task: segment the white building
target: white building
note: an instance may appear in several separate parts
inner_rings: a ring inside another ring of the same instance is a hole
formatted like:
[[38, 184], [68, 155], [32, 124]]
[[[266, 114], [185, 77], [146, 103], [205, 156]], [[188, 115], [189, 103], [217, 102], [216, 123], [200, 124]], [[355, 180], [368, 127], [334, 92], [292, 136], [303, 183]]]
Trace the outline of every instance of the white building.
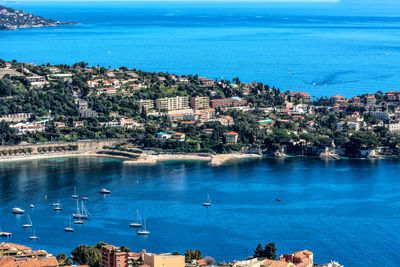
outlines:
[[374, 116], [372, 117], [377, 118], [383, 120], [388, 120], [390, 119], [390, 115], [389, 112], [383, 111], [373, 111], [372, 113], [371, 111], [371, 116]]
[[169, 110], [167, 111], [176, 110], [189, 109], [189, 98], [186, 96], [179, 96], [175, 97], [165, 98], [160, 98], [156, 100], [156, 105], [159, 110]]

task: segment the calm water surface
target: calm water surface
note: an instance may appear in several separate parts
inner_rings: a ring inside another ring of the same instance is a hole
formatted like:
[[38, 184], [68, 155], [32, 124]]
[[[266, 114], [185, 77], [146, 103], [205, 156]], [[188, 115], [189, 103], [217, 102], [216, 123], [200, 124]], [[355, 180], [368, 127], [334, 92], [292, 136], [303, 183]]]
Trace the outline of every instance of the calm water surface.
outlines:
[[214, 78], [224, 77], [231, 79], [238, 76], [246, 83], [255, 80], [279, 87], [283, 90], [304, 90], [315, 96], [341, 94], [347, 97], [369, 92], [397, 90], [400, 83], [398, 67], [400, 63], [400, 5], [381, 6], [364, 11], [369, 5], [357, 5], [352, 9], [324, 5], [325, 9], [311, 4], [288, 4], [283, 7], [268, 3], [140, 3], [136, 2], [126, 3], [117, 2], [107, 3], [61, 3], [55, 1], [43, 3], [17, 3], [10, 6], [47, 17], [67, 21], [78, 21], [80, 25], [69, 25], [52, 28], [23, 29], [16, 31], [0, 31], [0, 58], [37, 63], [71, 64], [81, 61], [113, 67], [127, 66], [150, 71], [161, 71], [180, 74], [197, 74]]
[[[80, 243], [93, 244], [101, 240], [117, 245], [130, 247], [134, 251], [145, 249], [156, 253], [178, 251], [183, 252], [188, 248], [201, 250], [204, 255], [210, 255], [219, 260], [243, 259], [252, 254], [257, 243], [276, 242], [279, 254], [304, 249], [314, 251], [316, 262], [321, 263], [334, 259], [348, 266], [367, 266], [378, 263], [382, 266], [395, 266], [399, 263], [396, 248], [400, 246], [400, 187], [399, 183], [400, 161], [391, 159], [370, 161], [360, 160], [323, 161], [318, 159], [274, 160], [269, 159], [234, 162], [226, 166], [212, 167], [200, 162], [176, 162], [162, 163], [155, 166], [128, 166], [118, 160], [103, 158], [70, 158], [0, 164], [0, 224], [4, 230], [14, 233], [8, 241], [45, 249], [56, 254], [61, 251], [68, 253]], [[76, 202], [71, 197], [75, 186], [79, 195], [90, 197], [87, 206], [91, 214], [90, 220], [83, 225], [75, 226], [75, 233], [64, 232]], [[10, 211], [13, 206], [24, 208], [31, 216], [40, 240], [31, 242], [28, 238], [32, 231], [23, 229], [21, 225], [26, 222], [26, 216], [14, 216]], [[152, 235], [140, 238], [128, 224], [134, 220], [137, 207], [146, 219]], [[206, 200], [208, 192], [214, 205], [207, 210], [200, 204]], [[54, 212], [52, 203], [61, 200], [63, 208], [62, 212]], [[97, 192], [102, 187], [112, 191], [111, 196], [105, 197]], [[35, 208], [30, 210], [29, 203], [35, 203]]]

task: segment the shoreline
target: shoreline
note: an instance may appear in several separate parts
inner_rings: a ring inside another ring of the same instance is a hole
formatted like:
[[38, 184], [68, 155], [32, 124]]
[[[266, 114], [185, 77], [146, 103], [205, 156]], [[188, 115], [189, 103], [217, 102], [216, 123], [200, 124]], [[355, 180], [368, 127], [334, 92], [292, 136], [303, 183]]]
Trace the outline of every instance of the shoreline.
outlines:
[[238, 159], [257, 158], [261, 158], [264, 156], [257, 154], [240, 154], [236, 153], [224, 154], [209, 155], [193, 154], [175, 154], [169, 153], [171, 154], [162, 154], [150, 155], [148, 154], [142, 155], [136, 160], [126, 160], [122, 163], [133, 165], [154, 165], [160, 162], [165, 161], [208, 161], [210, 166], [220, 166], [232, 160]]

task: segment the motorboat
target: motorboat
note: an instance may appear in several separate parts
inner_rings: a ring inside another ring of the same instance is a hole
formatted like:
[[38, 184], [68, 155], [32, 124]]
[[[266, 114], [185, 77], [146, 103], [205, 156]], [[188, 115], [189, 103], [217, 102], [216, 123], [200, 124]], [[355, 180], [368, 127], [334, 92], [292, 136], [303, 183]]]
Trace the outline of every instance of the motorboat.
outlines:
[[112, 191], [103, 188], [103, 189], [100, 190], [99, 193], [104, 194], [110, 194], [111, 192]]
[[24, 214], [24, 210], [17, 207], [13, 207], [15, 208], [12, 208], [12, 213], [15, 214]]

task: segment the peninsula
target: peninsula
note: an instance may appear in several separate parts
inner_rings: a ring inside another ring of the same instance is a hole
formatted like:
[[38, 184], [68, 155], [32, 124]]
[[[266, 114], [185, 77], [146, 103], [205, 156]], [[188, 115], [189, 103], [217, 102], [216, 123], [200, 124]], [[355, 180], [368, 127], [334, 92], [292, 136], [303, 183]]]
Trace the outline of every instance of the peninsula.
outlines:
[[0, 30], [15, 30], [21, 28], [47, 27], [51, 26], [55, 26], [61, 24], [77, 24], [74, 22], [66, 22], [58, 21], [50, 19], [46, 19], [40, 16], [37, 16], [30, 13], [19, 10], [14, 10], [16, 9], [0, 6]]
[[37, 65], [30, 63], [0, 61], [0, 160], [9, 160], [88, 154], [108, 155], [128, 159], [127, 164], [152, 164], [164, 160], [203, 160], [217, 166], [231, 159], [268, 156], [276, 157], [295, 156], [313, 156], [337, 159], [344, 157], [376, 157], [400, 155], [400, 92], [396, 91], [355, 96], [347, 99], [340, 95], [315, 99], [305, 92], [286, 91], [258, 82], [243, 83], [237, 78], [230, 80], [212, 79], [195, 75], [180, 75], [158, 72], [149, 72], [123, 67], [116, 69], [92, 66], [82, 62], [71, 65]]

